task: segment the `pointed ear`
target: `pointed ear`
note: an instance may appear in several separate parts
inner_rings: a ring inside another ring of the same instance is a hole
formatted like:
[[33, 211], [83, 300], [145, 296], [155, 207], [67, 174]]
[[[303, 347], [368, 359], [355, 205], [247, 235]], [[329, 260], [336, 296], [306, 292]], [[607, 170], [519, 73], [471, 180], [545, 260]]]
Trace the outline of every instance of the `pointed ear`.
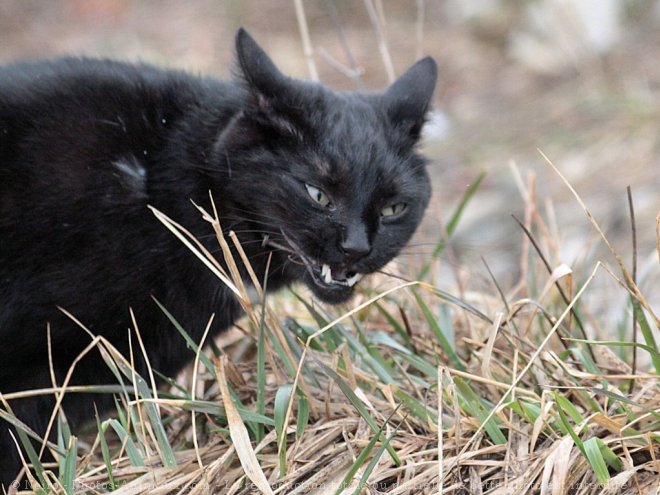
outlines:
[[235, 40], [236, 50], [239, 66], [242, 73], [249, 86], [268, 98], [282, 95], [287, 79], [277, 68], [269, 57], [250, 35], [241, 27], [237, 32]]
[[425, 115], [429, 107], [437, 79], [437, 66], [433, 58], [426, 57], [413, 65], [390, 86], [383, 96], [388, 115], [395, 126], [400, 128], [406, 133], [408, 138], [417, 141], [424, 122]]

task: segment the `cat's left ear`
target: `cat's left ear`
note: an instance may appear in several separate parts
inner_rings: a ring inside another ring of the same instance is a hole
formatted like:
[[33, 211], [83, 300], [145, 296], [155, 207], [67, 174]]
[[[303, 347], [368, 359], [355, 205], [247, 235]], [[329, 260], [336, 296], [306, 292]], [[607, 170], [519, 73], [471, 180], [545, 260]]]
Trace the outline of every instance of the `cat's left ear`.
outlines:
[[406, 137], [414, 142], [418, 140], [437, 80], [437, 65], [433, 58], [426, 57], [413, 65], [388, 88], [383, 97], [388, 115], [394, 125], [406, 133]]
[[237, 31], [235, 43], [238, 61], [242, 74], [251, 88], [267, 98], [272, 98], [281, 97], [286, 93], [287, 87], [287, 77], [283, 75], [264, 51], [248, 33], [242, 27]]

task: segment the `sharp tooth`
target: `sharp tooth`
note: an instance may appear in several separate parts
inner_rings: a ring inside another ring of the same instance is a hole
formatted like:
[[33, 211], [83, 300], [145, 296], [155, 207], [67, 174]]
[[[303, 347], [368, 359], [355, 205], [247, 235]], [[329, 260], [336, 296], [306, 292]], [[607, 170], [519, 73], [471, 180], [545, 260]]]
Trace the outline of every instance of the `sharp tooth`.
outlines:
[[330, 284], [332, 281], [332, 276], [330, 267], [328, 265], [324, 265], [325, 271], [324, 275], [323, 273], [324, 280], [326, 284]]
[[356, 274], [350, 277], [347, 281], [348, 286], [352, 287], [353, 286], [361, 279], [363, 275], [359, 273], [356, 273]]

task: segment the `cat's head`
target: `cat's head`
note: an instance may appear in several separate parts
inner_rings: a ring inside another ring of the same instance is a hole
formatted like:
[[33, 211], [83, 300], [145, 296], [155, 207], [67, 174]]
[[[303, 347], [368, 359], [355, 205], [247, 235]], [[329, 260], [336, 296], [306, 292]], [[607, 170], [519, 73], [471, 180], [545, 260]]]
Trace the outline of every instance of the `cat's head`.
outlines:
[[319, 84], [301, 81], [284, 76], [251, 37], [242, 29], [237, 33], [236, 45], [240, 75], [247, 90], [249, 103], [223, 138], [222, 148], [233, 151], [227, 160], [237, 159], [231, 182], [241, 191], [240, 208], [252, 212], [255, 229], [268, 238], [266, 245], [284, 255], [282, 271], [290, 278], [304, 281], [320, 299], [333, 303], [348, 300], [360, 278], [381, 268], [399, 253], [419, 225], [432, 192], [424, 160], [415, 150], [435, 86], [437, 74], [436, 64], [430, 57], [420, 60], [381, 94], [335, 92]]

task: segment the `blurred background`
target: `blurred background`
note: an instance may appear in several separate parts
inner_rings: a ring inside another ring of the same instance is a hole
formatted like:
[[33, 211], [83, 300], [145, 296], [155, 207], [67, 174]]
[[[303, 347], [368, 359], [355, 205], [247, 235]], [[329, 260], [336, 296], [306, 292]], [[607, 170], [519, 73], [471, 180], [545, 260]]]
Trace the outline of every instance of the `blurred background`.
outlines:
[[[487, 174], [442, 258], [447, 269], [439, 274], [438, 286], [488, 279], [481, 257], [485, 258], [503, 287], [511, 287], [519, 277], [523, 234], [510, 215], [525, 218], [524, 191], [535, 178], [536, 203], [557, 245], [543, 244], [554, 267], [562, 262], [574, 267], [580, 263], [590, 272], [597, 258], [612, 262], [576, 200], [542, 157], [540, 149], [572, 183], [629, 266], [632, 249], [626, 187], [631, 185], [637, 222], [639, 273], [649, 299], [660, 302], [659, 263], [656, 247], [656, 216], [660, 211], [660, 13], [660, 2], [649, 0], [302, 0], [244, 0], [50, 0], [1, 0], [0, 5], [0, 63], [68, 54], [98, 56], [152, 63], [220, 77], [231, 77], [234, 32], [240, 26], [247, 28], [285, 73], [302, 78], [316, 77], [335, 88], [378, 90], [423, 55], [433, 55], [441, 68], [434, 111], [425, 130], [424, 148], [430, 158], [434, 187], [433, 204], [418, 240], [406, 251], [410, 259], [429, 255], [455, 205], [482, 170]], [[605, 276], [592, 295], [615, 288], [611, 279]], [[300, 6], [309, 35], [308, 58], [305, 54]], [[602, 293], [604, 309], [611, 303]]]

